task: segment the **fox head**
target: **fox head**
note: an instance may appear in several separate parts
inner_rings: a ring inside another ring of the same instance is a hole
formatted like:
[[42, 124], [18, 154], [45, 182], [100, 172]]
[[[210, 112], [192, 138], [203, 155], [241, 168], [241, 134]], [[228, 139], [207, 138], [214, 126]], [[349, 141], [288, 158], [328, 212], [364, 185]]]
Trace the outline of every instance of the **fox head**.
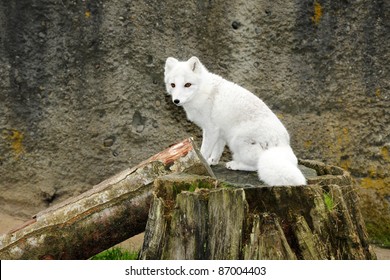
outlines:
[[165, 68], [165, 73], [164, 71], [166, 88], [169, 95], [171, 95], [173, 103], [179, 106], [181, 106], [189, 102], [193, 98], [200, 86], [201, 76], [203, 70], [203, 66], [197, 57], [192, 57], [187, 61], [183, 62], [171, 57], [166, 59]]

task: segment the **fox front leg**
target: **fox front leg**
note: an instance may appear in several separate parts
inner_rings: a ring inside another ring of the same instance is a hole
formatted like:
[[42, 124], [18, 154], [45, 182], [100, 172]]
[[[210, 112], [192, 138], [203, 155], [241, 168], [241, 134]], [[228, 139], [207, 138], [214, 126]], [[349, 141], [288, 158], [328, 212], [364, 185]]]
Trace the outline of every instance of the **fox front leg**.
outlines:
[[211, 155], [207, 161], [208, 161], [209, 165], [216, 165], [218, 164], [224, 150], [225, 144], [226, 146], [226, 141], [220, 138], [219, 138], [214, 146], [213, 150], [211, 154]]
[[217, 130], [213, 129], [203, 129], [203, 136], [201, 148], [201, 153], [206, 160], [207, 160], [208, 164], [213, 164], [210, 159], [212, 155], [219, 138], [219, 133]]

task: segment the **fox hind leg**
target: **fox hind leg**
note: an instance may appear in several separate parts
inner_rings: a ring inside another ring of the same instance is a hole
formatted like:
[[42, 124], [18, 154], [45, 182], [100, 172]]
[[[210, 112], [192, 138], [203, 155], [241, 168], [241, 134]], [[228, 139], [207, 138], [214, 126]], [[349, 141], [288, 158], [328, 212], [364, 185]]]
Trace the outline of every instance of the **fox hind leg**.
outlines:
[[255, 171], [258, 169], [257, 165], [259, 156], [262, 150], [260, 145], [256, 141], [251, 139], [247, 137], [236, 137], [229, 143], [229, 147], [231, 151], [233, 156], [233, 160], [227, 163], [226, 162], [226, 167], [232, 170]]

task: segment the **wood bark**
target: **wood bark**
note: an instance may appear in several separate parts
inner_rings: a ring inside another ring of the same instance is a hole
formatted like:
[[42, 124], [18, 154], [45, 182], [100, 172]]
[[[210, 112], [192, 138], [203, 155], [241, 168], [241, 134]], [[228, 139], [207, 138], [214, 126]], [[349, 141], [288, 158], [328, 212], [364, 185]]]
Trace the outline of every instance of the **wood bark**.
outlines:
[[101, 183], [85, 193], [54, 206], [38, 214], [22, 226], [0, 237], [0, 259], [86, 259], [145, 230], [152, 195], [153, 181], [160, 176], [178, 172], [186, 172], [194, 174], [213, 175], [211, 170], [199, 154], [191, 139], [186, 139], [134, 167], [124, 171]]
[[308, 178], [309, 186], [285, 186], [281, 187], [253, 186], [245, 187], [207, 177], [188, 175], [179, 175], [173, 174], [158, 178], [155, 182], [155, 187], [141, 255], [141, 259], [375, 259], [375, 255], [370, 248], [363, 220], [359, 208], [359, 203], [353, 182], [349, 174], [340, 168], [313, 161], [301, 161], [300, 163], [315, 170], [315, 175]]

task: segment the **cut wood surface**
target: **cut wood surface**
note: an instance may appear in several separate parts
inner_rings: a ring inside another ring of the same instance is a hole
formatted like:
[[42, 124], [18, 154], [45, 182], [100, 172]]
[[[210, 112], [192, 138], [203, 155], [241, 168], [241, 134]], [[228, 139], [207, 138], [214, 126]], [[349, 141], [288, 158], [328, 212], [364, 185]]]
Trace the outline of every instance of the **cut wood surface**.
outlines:
[[160, 176], [172, 173], [183, 172], [205, 175], [214, 175], [199, 153], [191, 139], [187, 139], [172, 146], [134, 167], [124, 171], [101, 183], [90, 190], [76, 197], [72, 198], [39, 213], [24, 225], [0, 237], [0, 259], [86, 259], [120, 242], [145, 230], [152, 195], [153, 181]]
[[[300, 163], [315, 171], [315, 175], [308, 176], [309, 186], [284, 186], [280, 187], [254, 186], [237, 182], [225, 182], [207, 177], [179, 174], [172, 174], [156, 179], [152, 202], [141, 255], [141, 259], [375, 259], [376, 257], [369, 245], [364, 224], [359, 208], [359, 201], [350, 174], [340, 168], [313, 161], [301, 161]], [[217, 167], [215, 174], [219, 178], [221, 168]]]

